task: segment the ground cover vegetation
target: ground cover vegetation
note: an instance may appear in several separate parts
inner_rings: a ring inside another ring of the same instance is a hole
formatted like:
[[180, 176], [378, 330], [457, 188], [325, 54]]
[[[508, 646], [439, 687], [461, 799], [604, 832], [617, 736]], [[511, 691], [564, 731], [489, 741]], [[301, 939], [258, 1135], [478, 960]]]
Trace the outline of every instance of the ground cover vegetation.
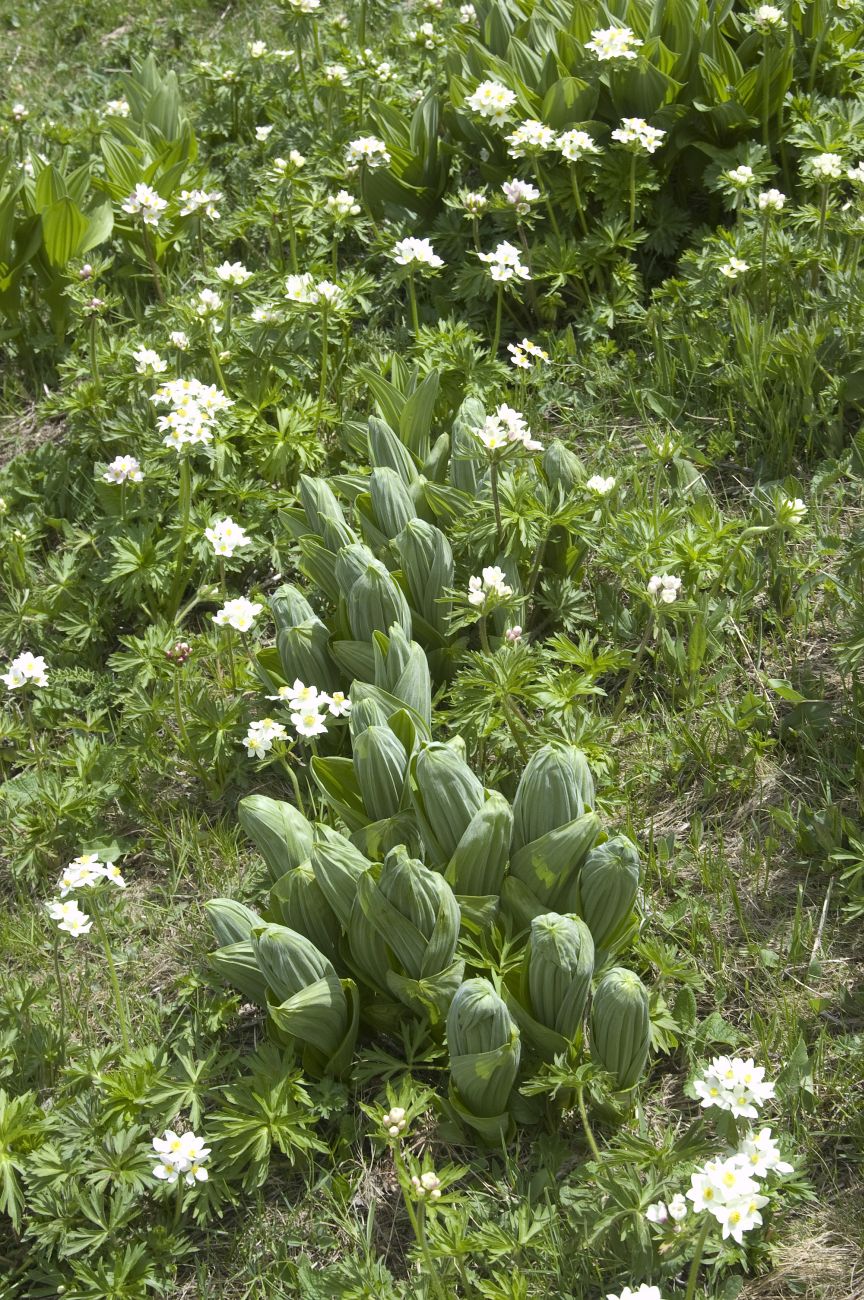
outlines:
[[864, 854], [862, 491], [864, 148], [864, 12], [858, 0], [754, 6], [698, 0], [505, 0], [208, 5], [182, 0], [166, 15], [92, 3], [4, 5], [0, 202], [0, 311], [4, 360], [0, 452], [0, 736], [4, 979], [0, 997], [0, 1290], [4, 1297], [374, 1297], [600, 1300], [849, 1300], [861, 1294]]

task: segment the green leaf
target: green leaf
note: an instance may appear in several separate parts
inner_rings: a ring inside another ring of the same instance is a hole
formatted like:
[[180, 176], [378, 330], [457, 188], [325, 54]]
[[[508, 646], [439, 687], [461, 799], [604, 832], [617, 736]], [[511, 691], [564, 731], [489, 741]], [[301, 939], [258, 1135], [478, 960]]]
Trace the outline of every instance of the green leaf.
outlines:
[[42, 214], [43, 241], [48, 259], [54, 266], [63, 267], [81, 248], [81, 244], [88, 229], [88, 220], [74, 202], [69, 197], [63, 197], [50, 205]]

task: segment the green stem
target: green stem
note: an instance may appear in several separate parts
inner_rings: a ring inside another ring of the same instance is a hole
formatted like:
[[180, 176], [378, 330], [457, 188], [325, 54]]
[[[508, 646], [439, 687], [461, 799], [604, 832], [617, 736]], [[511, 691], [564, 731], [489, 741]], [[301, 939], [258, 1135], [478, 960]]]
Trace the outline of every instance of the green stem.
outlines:
[[314, 117], [314, 108], [306, 77], [305, 66], [302, 48], [302, 33], [298, 32], [297, 50], [299, 75], [302, 91], [306, 102], [310, 117]]
[[173, 619], [176, 614], [185, 585], [185, 572], [184, 565], [191, 510], [191, 468], [188, 455], [181, 453], [178, 492], [178, 511], [180, 519], [180, 536], [178, 542], [174, 577], [167, 611], [169, 619]]
[[491, 353], [494, 358], [497, 354], [500, 340], [503, 306], [503, 284], [499, 284], [497, 297], [495, 322], [493, 339], [491, 349]]
[[588, 236], [588, 229], [583, 205], [581, 195], [576, 166], [575, 164], [571, 164], [570, 171], [573, 196], [578, 218], [584, 235]]
[[644, 654], [654, 625], [654, 615], [652, 611], [648, 617], [644, 632], [623, 687], [612, 716], [613, 723], [617, 721], [630, 694], [635, 677]]
[[440, 1278], [429, 1253], [423, 1222], [422, 1205], [418, 1214], [413, 1204], [410, 1177], [395, 1144], [391, 1146], [394, 1163], [403, 1195], [403, 1199], [415, 1238], [420, 1248], [427, 1270], [431, 1288], [440, 1300], [448, 1300], [448, 1294], [442, 1287]]
[[767, 256], [767, 247], [770, 218], [769, 212], [766, 210], [763, 220], [763, 224], [761, 246], [761, 279], [763, 303], [763, 309], [767, 314], [768, 306]]
[[498, 470], [496, 460], [493, 458], [490, 462], [490, 488], [496, 523], [497, 545], [500, 550], [503, 543], [503, 528], [498, 488]]
[[65, 1064], [65, 1045], [66, 1033], [65, 1024], [66, 1020], [65, 1009], [65, 994], [59, 958], [59, 932], [55, 930], [53, 938], [53, 962], [59, 1002], [59, 1031], [60, 1053], [60, 1063], [61, 1069]]
[[208, 775], [201, 765], [190, 741], [186, 727], [183, 713], [180, 686], [180, 677], [181, 669], [175, 666], [173, 685], [173, 697], [178, 733], [181, 739], [184, 754], [189, 758], [196, 770], [205, 788], [209, 791], [211, 789]]
[[98, 355], [98, 318], [95, 314], [90, 318], [89, 337], [89, 352], [91, 371], [91, 378], [97, 386], [101, 386], [101, 382]]
[[813, 267], [811, 278], [811, 285], [814, 289], [818, 282], [820, 267], [820, 261], [827, 216], [828, 192], [828, 185], [824, 184], [821, 188], [819, 226], [818, 224], [816, 247], [816, 260]]
[[770, 84], [768, 62], [768, 50], [770, 37], [766, 34], [763, 44], [763, 62], [762, 66], [763, 94], [762, 114], [763, 118], [763, 144], [770, 159], [769, 111], [769, 98]]
[[560, 238], [560, 229], [556, 218], [554, 212], [549, 191], [540, 168], [539, 160], [535, 159], [534, 164], [535, 174], [538, 182], [538, 186], [543, 194], [544, 200], [553, 230], [556, 236]]
[[578, 1086], [576, 1091], [577, 1093], [577, 1103], [584, 1133], [587, 1141], [595, 1160], [599, 1163], [601, 1162], [601, 1155], [589, 1121], [584, 1096], [584, 1090], [582, 1086]]
[[128, 1053], [131, 1049], [126, 1008], [120, 988], [108, 938], [103, 923], [98, 904], [94, 896], [91, 910], [102, 944], [105, 955], [109, 976], [113, 991], [124, 1051]]
[[142, 240], [145, 253], [151, 273], [159, 302], [164, 304], [165, 299], [158, 267], [152, 243], [146, 223], [142, 219]]
[[42, 763], [41, 754], [37, 745], [37, 735], [32, 708], [32, 697], [27, 693], [22, 700], [22, 708], [25, 716], [30, 744], [32, 750], [34, 755], [35, 765], [38, 772], [42, 771]]
[[230, 396], [229, 391], [217, 352], [215, 341], [215, 335], [212, 328], [208, 323], [207, 332], [209, 349], [217, 383], [226, 396]]
[[705, 1216], [703, 1224], [696, 1242], [695, 1251], [689, 1272], [685, 1300], [694, 1300], [695, 1295], [699, 1269], [705, 1245], [711, 1225], [711, 1217], [707, 1211], [703, 1211]]
[[296, 229], [293, 214], [293, 187], [289, 186], [287, 190], [285, 210], [286, 214], [288, 227], [291, 270], [293, 274], [298, 274], [298, 263], [296, 241]]
[[175, 1205], [173, 1222], [176, 1229], [179, 1224], [182, 1216], [184, 1186], [182, 1174], [178, 1174], [175, 1199]]
[[416, 343], [419, 330], [419, 320], [416, 295], [416, 290], [414, 274], [413, 270], [410, 270], [407, 279], [412, 329]]
[[[527, 764], [530, 758], [528, 749], [517, 725], [515, 710], [506, 696], [500, 696], [501, 703], [510, 733], [522, 760]], [[488, 656], [493, 658], [493, 652], [489, 641], [486, 620], [486, 615], [481, 615], [478, 621], [478, 630], [482, 650]]]
[[301, 813], [305, 811], [297, 776], [292, 767], [284, 757], [280, 757], [280, 761], [290, 780], [295, 797], [296, 806]]
[[635, 228], [636, 214], [636, 170], [637, 160], [635, 152], [631, 154], [631, 162], [629, 184], [630, 201], [629, 210], [629, 232], [632, 234]]
[[318, 400], [316, 418], [316, 433], [322, 421], [326, 392], [329, 345], [328, 318], [328, 304], [324, 303], [322, 309], [321, 332], [321, 355]]

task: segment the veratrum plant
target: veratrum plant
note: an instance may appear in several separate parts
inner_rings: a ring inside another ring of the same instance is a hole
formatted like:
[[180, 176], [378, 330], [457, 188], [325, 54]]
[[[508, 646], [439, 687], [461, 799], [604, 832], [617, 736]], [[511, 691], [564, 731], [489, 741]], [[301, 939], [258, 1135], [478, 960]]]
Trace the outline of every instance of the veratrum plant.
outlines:
[[638, 975], [621, 967], [614, 967], [600, 980], [594, 993], [591, 1014], [591, 1051], [597, 1062], [612, 1075], [619, 1090], [625, 1091], [634, 1087], [642, 1075], [648, 1055], [650, 1033], [648, 993]]
[[594, 968], [594, 945], [590, 931], [582, 919], [552, 912], [534, 918], [521, 969], [507, 984], [506, 1000], [526, 1040], [537, 1053], [548, 1061], [558, 1054], [572, 1055], [581, 1043], [582, 1025]]
[[454, 996], [447, 1018], [446, 1028], [450, 1067], [449, 1103], [462, 1122], [475, 1131], [487, 1142], [496, 1143], [512, 1129], [512, 1120], [507, 1109], [510, 1096], [518, 1072], [521, 1050], [519, 1030], [506, 1005], [486, 979], [474, 978], [466, 981]]
[[638, 919], [632, 914], [639, 887], [640, 867], [638, 848], [625, 836], [619, 835], [593, 848], [585, 859], [579, 876], [578, 911], [589, 927], [598, 952], [606, 952], [625, 945], [638, 927]]
[[433, 1020], [443, 1018], [464, 975], [464, 961], [456, 958], [460, 924], [460, 910], [454, 895], [443, 876], [411, 858], [401, 846], [388, 853], [379, 871], [367, 871], [358, 879], [358, 898], [364, 914], [386, 946], [391, 965], [386, 974], [387, 989], [406, 1005], [427, 1011]]

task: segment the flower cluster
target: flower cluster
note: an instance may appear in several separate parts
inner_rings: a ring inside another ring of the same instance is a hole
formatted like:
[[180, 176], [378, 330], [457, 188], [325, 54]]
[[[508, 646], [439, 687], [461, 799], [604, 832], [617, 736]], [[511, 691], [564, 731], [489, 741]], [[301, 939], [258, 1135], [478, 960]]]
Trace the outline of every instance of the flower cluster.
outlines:
[[89, 853], [81, 855], [68, 864], [61, 875], [58, 884], [60, 897], [65, 898], [69, 893], [82, 888], [90, 888], [105, 879], [120, 889], [125, 889], [127, 884], [119, 868], [114, 862], [101, 860], [98, 854]]
[[47, 905], [48, 915], [54, 920], [58, 922], [58, 930], [68, 933], [74, 937], [89, 933], [93, 923], [89, 916], [81, 910], [77, 902], [73, 900], [62, 902], [55, 900]]
[[341, 189], [334, 195], [326, 196], [326, 207], [328, 215], [335, 221], [339, 222], [344, 221], [353, 216], [359, 215], [361, 208], [353, 196], [348, 191]]
[[509, 155], [514, 158], [520, 158], [549, 150], [555, 143], [555, 132], [538, 119], [527, 119], [518, 125], [512, 133], [507, 136], [508, 150]]
[[251, 544], [250, 539], [242, 527], [236, 525], [230, 516], [220, 520], [215, 520], [205, 531], [205, 537], [211, 544], [216, 555], [222, 557], [231, 558], [237, 549]]
[[759, 193], [757, 203], [760, 211], [781, 211], [785, 204], [786, 196], [775, 187]]
[[170, 406], [169, 413], [158, 416], [157, 427], [167, 435], [163, 439], [164, 445], [178, 450], [183, 446], [209, 443], [213, 438], [212, 426], [218, 413], [233, 405], [233, 401], [214, 385], [207, 385], [193, 378], [171, 380], [160, 386], [149, 400], [155, 405]]
[[512, 206], [518, 214], [524, 215], [530, 211], [530, 205], [540, 199], [540, 191], [535, 185], [518, 178], [503, 182], [501, 188], [506, 202]]
[[616, 484], [616, 480], [614, 476], [605, 477], [600, 475], [592, 475], [586, 482], [586, 488], [591, 491], [599, 495], [604, 496], [611, 492], [614, 488]]
[[556, 143], [566, 161], [577, 162], [587, 156], [599, 154], [600, 150], [588, 132], [580, 129], [572, 129], [558, 136]]
[[495, 451], [518, 444], [528, 451], [537, 451], [542, 449], [542, 443], [533, 438], [522, 413], [502, 402], [493, 414], [487, 416], [482, 426], [474, 431], [476, 435], [488, 451]]
[[103, 116], [108, 117], [129, 118], [131, 111], [129, 103], [124, 97], [107, 101], [103, 109]]
[[823, 152], [812, 157], [807, 161], [806, 165], [813, 178], [824, 183], [830, 180], [841, 179], [843, 174], [843, 160], [840, 154], [829, 152]]
[[344, 296], [344, 291], [337, 285], [328, 279], [315, 282], [311, 272], [287, 276], [285, 283], [285, 296], [288, 301], [301, 305], [316, 305], [339, 306]]
[[775, 498], [775, 516], [778, 524], [785, 526], [796, 527], [804, 521], [808, 511], [806, 503], [800, 498], [791, 498], [781, 493]]
[[221, 214], [215, 205], [222, 199], [222, 193], [218, 191], [209, 192], [200, 188], [190, 190], [181, 190], [179, 198], [181, 203], [180, 216], [203, 215], [213, 220], [218, 220]]
[[485, 607], [492, 601], [505, 599], [513, 594], [512, 589], [506, 582], [503, 570], [497, 566], [489, 566], [483, 569], [480, 577], [473, 576], [469, 579], [468, 602], [475, 607]]
[[507, 348], [511, 355], [511, 364], [520, 369], [529, 370], [536, 364], [550, 364], [549, 354], [532, 341], [525, 337], [517, 344], [508, 344]]
[[107, 467], [100, 477], [104, 482], [112, 484], [122, 484], [127, 481], [136, 482], [141, 482], [144, 477], [138, 460], [134, 457], [127, 455], [116, 457]]
[[636, 59], [638, 50], [643, 43], [635, 37], [632, 30], [626, 26], [592, 30], [592, 40], [586, 43], [586, 48], [601, 61], [610, 61], [619, 59], [630, 60]]
[[43, 687], [48, 685], [48, 680], [46, 664], [43, 656], [34, 656], [30, 651], [25, 651], [12, 660], [9, 668], [5, 674], [0, 675], [0, 679], [6, 686], [8, 690], [15, 690], [29, 683], [35, 686]]
[[623, 118], [620, 126], [611, 132], [612, 139], [625, 145], [635, 152], [644, 150], [652, 155], [660, 146], [666, 135], [666, 131], [650, 126], [642, 117]]
[[224, 283], [234, 286], [242, 286], [252, 277], [252, 273], [239, 261], [232, 262], [226, 261], [215, 269], [216, 276]]
[[741, 164], [725, 173], [727, 180], [736, 188], [743, 189], [752, 184], [754, 177], [753, 169], [749, 165]]
[[406, 1112], [403, 1107], [392, 1107], [389, 1111], [384, 1114], [381, 1121], [382, 1125], [389, 1136], [394, 1137], [400, 1136], [407, 1127]]
[[754, 10], [747, 26], [765, 35], [771, 31], [779, 31], [784, 29], [786, 25], [785, 17], [781, 9], [769, 4], [761, 4]]
[[745, 1060], [740, 1058], [716, 1057], [701, 1078], [697, 1079], [693, 1086], [703, 1108], [713, 1107], [731, 1112], [734, 1117], [754, 1118], [758, 1115], [757, 1107], [774, 1096], [774, 1084], [764, 1081], [765, 1067], [756, 1067], [752, 1058]]
[[267, 718], [250, 723], [247, 733], [242, 742], [245, 746], [249, 757], [262, 757], [270, 751], [275, 741], [285, 739], [287, 734], [286, 729], [283, 725], [270, 718]]
[[435, 253], [429, 239], [408, 237], [397, 241], [392, 253], [393, 260], [398, 264], [407, 267], [424, 266], [434, 270], [444, 266], [443, 259]]
[[671, 604], [675, 602], [682, 587], [682, 580], [673, 574], [652, 575], [647, 584], [647, 590], [649, 595], [658, 601], [665, 604]]
[[168, 206], [167, 200], [161, 197], [155, 189], [140, 181], [121, 206], [123, 211], [132, 215], [141, 215], [144, 225], [157, 228], [161, 218]]
[[439, 1200], [442, 1194], [440, 1180], [433, 1171], [427, 1171], [418, 1176], [412, 1176], [411, 1181], [414, 1193], [419, 1199], [425, 1199], [428, 1194], [430, 1200]]
[[749, 269], [749, 265], [746, 261], [735, 256], [731, 256], [727, 262], [721, 265], [719, 269], [721, 275], [728, 279], [736, 279], [739, 275], [744, 273]]
[[162, 373], [167, 369], [168, 363], [153, 349], [146, 347], [142, 347], [132, 352], [136, 365], [137, 373], [143, 375], [153, 375]]
[[180, 1135], [171, 1130], [166, 1130], [163, 1138], [154, 1138], [152, 1143], [154, 1151], [159, 1156], [159, 1162], [153, 1170], [154, 1177], [173, 1186], [182, 1175], [187, 1186], [192, 1186], [197, 1182], [207, 1181], [209, 1175], [205, 1164], [212, 1150], [204, 1145], [204, 1139], [190, 1131]]
[[374, 170], [388, 166], [391, 160], [389, 152], [384, 141], [372, 136], [356, 138], [348, 144], [345, 157], [346, 164], [349, 169], [354, 169], [362, 163], [370, 170]]
[[487, 80], [480, 83], [475, 90], [466, 100], [467, 107], [480, 116], [489, 120], [498, 125], [503, 125], [516, 99], [515, 92], [493, 80]]
[[479, 253], [478, 258], [489, 266], [490, 273], [492, 280], [503, 284], [516, 279], [527, 280], [531, 278], [530, 271], [520, 260], [519, 250], [513, 245], [506, 241], [498, 244], [492, 253]]
[[262, 604], [250, 601], [245, 597], [239, 597], [226, 601], [224, 606], [213, 615], [213, 619], [217, 626], [227, 626], [242, 633], [246, 633], [252, 628], [257, 617], [263, 608]]
[[325, 711], [334, 717], [347, 716], [351, 710], [351, 701], [341, 691], [330, 694], [319, 692], [315, 685], [306, 685], [297, 678], [292, 686], [282, 686], [275, 695], [268, 696], [269, 699], [287, 703], [291, 711], [291, 723], [298, 735], [309, 738], [326, 733], [327, 727]]

